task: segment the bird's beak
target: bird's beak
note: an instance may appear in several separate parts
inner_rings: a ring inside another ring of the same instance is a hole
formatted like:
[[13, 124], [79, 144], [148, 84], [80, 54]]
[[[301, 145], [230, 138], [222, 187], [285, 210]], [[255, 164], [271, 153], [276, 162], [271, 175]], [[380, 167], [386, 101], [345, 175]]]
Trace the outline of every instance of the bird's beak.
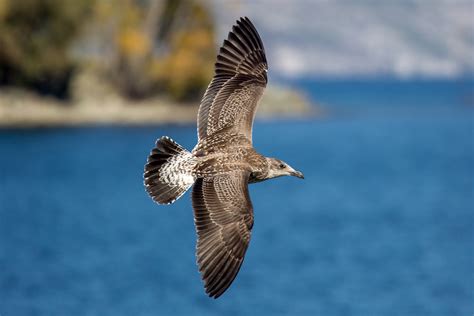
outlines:
[[291, 175], [297, 177], [301, 179], [304, 179], [304, 177], [303, 173], [299, 172], [301, 171], [295, 171], [297, 170], [293, 171], [292, 170]]

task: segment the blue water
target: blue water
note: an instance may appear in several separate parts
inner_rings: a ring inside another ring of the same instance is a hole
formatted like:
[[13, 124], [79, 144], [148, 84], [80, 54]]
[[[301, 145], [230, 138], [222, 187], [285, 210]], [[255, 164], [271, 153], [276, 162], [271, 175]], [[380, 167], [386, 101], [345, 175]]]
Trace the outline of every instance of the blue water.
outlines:
[[380, 109], [387, 110], [387, 107], [394, 107], [399, 110], [407, 110], [407, 108], [417, 107], [424, 109], [451, 108], [458, 106], [474, 106], [474, 77], [467, 77], [454, 80], [442, 79], [409, 80], [377, 79], [363, 79], [359, 78], [339, 80], [298, 79], [287, 83], [292, 86], [304, 92], [319, 104], [335, 107], [351, 107], [353, 111], [361, 108]]
[[[304, 172], [306, 179], [281, 178], [250, 186], [256, 216], [252, 239], [243, 267], [231, 288], [218, 301], [205, 296], [194, 259], [195, 237], [189, 193], [171, 206], [156, 206], [144, 193], [141, 176], [145, 159], [156, 137], [167, 134], [190, 149], [195, 143], [195, 127], [93, 128], [0, 131], [0, 315], [362, 315], [471, 315], [474, 310], [474, 111], [450, 98], [443, 111], [403, 112], [377, 111], [378, 115], [330, 116], [322, 119], [293, 121], [257, 122], [254, 131], [254, 144], [262, 154], [278, 157]], [[319, 91], [326, 104], [341, 100]], [[369, 98], [366, 103], [375, 108], [377, 101]], [[373, 88], [369, 84], [361, 88], [362, 94]], [[444, 93], [442, 87], [431, 92]]]

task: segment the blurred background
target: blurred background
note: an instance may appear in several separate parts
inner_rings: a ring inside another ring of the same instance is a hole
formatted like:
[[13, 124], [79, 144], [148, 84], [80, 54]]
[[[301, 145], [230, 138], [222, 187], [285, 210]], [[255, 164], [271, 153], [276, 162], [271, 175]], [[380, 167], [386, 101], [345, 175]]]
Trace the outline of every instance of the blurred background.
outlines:
[[[81, 0], [72, 2], [56, 0], [0, 0], [0, 315], [450, 315], [471, 315], [474, 309], [474, 4], [472, 0], [397, 1], [213, 1]], [[166, 134], [191, 150], [196, 142], [196, 114], [201, 96], [211, 78], [217, 49], [238, 17], [249, 16], [264, 40], [269, 66], [269, 84], [254, 125], [254, 145], [263, 155], [279, 157], [304, 173], [306, 179], [282, 178], [251, 186], [250, 191], [255, 211], [255, 227], [244, 265], [230, 289], [218, 300], [207, 299], [194, 261], [195, 235], [189, 193], [169, 207], [157, 206], [146, 196], [142, 181], [143, 166], [156, 138]]]

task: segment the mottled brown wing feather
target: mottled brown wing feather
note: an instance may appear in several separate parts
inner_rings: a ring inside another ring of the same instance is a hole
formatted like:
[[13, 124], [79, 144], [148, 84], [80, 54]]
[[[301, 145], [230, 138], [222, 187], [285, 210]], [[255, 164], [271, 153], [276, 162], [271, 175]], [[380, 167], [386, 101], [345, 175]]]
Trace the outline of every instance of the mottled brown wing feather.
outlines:
[[233, 127], [240, 133], [244, 135], [251, 141], [252, 137], [252, 126], [258, 101], [262, 95], [267, 82], [267, 63], [263, 44], [255, 28], [248, 18], [241, 18], [233, 28], [220, 49], [215, 66], [215, 74], [201, 102], [198, 115], [198, 135], [200, 140], [225, 128]]
[[198, 237], [196, 254], [200, 273], [205, 284], [206, 293], [210, 296], [216, 298], [223, 294], [236, 277], [242, 263], [250, 240], [253, 223], [253, 210], [248, 191], [248, 185], [249, 171], [234, 171], [227, 174], [223, 174], [210, 178], [198, 178], [193, 188], [192, 198], [195, 220], [195, 224]]

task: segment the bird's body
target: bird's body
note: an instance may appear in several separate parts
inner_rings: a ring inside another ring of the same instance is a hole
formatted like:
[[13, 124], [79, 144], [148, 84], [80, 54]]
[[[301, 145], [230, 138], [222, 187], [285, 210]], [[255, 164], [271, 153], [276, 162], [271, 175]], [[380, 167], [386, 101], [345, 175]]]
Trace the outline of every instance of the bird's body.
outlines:
[[196, 177], [206, 177], [213, 176], [235, 170], [236, 168], [248, 171], [255, 174], [263, 174], [267, 166], [265, 157], [257, 153], [247, 138], [239, 134], [224, 133], [210, 136], [200, 141], [192, 153], [197, 158], [196, 171]]
[[190, 153], [168, 137], [160, 137], [148, 158], [144, 175], [146, 190], [155, 201], [161, 204], [171, 204], [193, 186], [192, 198], [197, 236], [197, 260], [207, 293], [214, 298], [219, 297], [230, 285], [240, 269], [250, 238], [253, 221], [253, 209], [248, 190], [248, 184], [262, 181], [279, 176], [290, 175], [302, 178], [301, 172], [296, 171], [281, 160], [266, 157], [256, 152], [252, 144], [252, 127], [258, 101], [262, 95], [267, 82], [267, 65], [263, 44], [255, 28], [248, 18], [241, 18], [233, 28], [220, 50], [217, 58], [215, 74], [202, 100], [198, 115], [198, 143]]

